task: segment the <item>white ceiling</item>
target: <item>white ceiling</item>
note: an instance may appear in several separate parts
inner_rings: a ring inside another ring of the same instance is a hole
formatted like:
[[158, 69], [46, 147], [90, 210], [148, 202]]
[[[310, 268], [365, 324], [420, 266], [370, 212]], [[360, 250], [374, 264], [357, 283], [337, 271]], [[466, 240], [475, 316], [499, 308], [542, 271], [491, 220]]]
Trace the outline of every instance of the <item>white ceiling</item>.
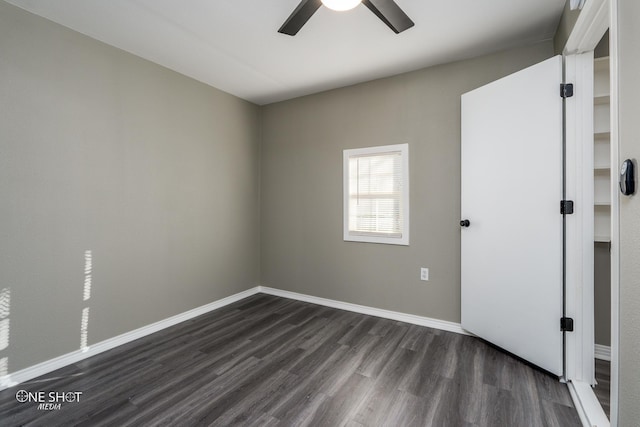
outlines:
[[297, 5], [300, 0], [5, 0], [8, 2], [94, 38], [132, 53], [257, 104], [264, 104], [484, 54], [553, 37], [566, 0], [395, 0], [415, 23], [415, 27], [396, 35], [362, 4], [350, 12], [337, 12], [321, 7], [295, 37], [279, 34], [277, 30]]

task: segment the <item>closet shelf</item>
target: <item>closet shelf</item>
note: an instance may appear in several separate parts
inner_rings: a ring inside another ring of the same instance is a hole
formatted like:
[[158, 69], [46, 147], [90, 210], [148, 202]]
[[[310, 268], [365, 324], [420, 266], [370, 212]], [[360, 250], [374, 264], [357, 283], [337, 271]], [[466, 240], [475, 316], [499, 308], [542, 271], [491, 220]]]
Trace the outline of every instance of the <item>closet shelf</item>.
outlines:
[[611, 99], [609, 85], [609, 57], [604, 58], [595, 58], [594, 63], [594, 86], [593, 101], [594, 109], [593, 113], [594, 127], [593, 176], [594, 192], [593, 197], [594, 243], [611, 243], [610, 227], [611, 221], [611, 186], [610, 143], [611, 139], [609, 111]]

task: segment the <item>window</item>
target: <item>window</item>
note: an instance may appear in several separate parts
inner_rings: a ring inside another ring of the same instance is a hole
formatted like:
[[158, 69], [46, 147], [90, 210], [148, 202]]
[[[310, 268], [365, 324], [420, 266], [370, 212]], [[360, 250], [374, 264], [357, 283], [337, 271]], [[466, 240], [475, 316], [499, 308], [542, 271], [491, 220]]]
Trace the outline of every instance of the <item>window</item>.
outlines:
[[408, 143], [384, 146], [344, 150], [343, 157], [344, 207], [344, 240], [349, 241], [409, 245], [409, 218]]

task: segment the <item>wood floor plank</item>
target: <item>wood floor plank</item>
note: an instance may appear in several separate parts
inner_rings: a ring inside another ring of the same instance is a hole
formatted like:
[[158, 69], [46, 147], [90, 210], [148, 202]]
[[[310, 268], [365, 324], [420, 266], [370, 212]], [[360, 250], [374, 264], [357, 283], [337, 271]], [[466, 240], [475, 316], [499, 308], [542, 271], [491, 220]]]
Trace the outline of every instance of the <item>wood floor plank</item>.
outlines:
[[381, 386], [377, 386], [366, 395], [353, 417], [353, 421], [361, 425], [370, 426], [400, 425], [401, 426], [417, 426], [426, 425], [429, 412], [429, 405], [425, 405], [424, 401], [404, 391], [396, 390], [391, 391]]
[[378, 351], [375, 349], [380, 346], [380, 337], [367, 335], [355, 345], [348, 348], [346, 353], [333, 364], [332, 368], [325, 377], [323, 381], [318, 385], [319, 391], [329, 396], [335, 396], [349, 377], [356, 373], [362, 374], [360, 367], [372, 352]]
[[[198, 379], [191, 382], [186, 382], [178, 388], [156, 396], [145, 404], [140, 406], [139, 412], [133, 417], [123, 421], [125, 425], [146, 425], [159, 422], [176, 423], [188, 418], [201, 407], [207, 405], [214, 399], [219, 397], [220, 393], [230, 389], [237, 383], [236, 375], [240, 375], [248, 372], [253, 373], [260, 364], [260, 360], [253, 358], [247, 358], [223, 376], [217, 376], [213, 372], [205, 373]], [[173, 408], [169, 413], [166, 408]]]
[[338, 341], [339, 344], [344, 345], [351, 345], [358, 340], [372, 329], [375, 324], [377, 319], [372, 317], [363, 317], [359, 323], [348, 330]]
[[512, 426], [516, 427], [518, 422], [515, 409], [517, 403], [512, 394], [508, 391], [489, 384], [484, 384], [482, 390], [481, 401], [481, 405], [483, 409], [478, 425], [482, 427], [491, 427], [495, 425], [499, 425]]
[[517, 425], [534, 427], [544, 427], [544, 418], [542, 404], [538, 390], [538, 385], [535, 381], [536, 379], [535, 370], [524, 364], [517, 364], [515, 376], [519, 379], [515, 383], [512, 392], [515, 394], [517, 402], [515, 406], [516, 420]]
[[398, 390], [402, 384], [406, 382], [408, 376], [411, 372], [411, 367], [416, 363], [420, 356], [416, 352], [399, 347], [398, 347], [388, 362], [384, 367], [380, 374], [376, 379], [376, 387], [391, 392]]
[[244, 376], [239, 382], [237, 376], [233, 386], [228, 385], [223, 389], [218, 390], [218, 395], [204, 404], [199, 406], [195, 412], [189, 415], [196, 420], [198, 424], [209, 425], [226, 412], [226, 410], [239, 402], [243, 402], [251, 394], [254, 389], [274, 382], [274, 378], [278, 372], [278, 367], [283, 366], [287, 366], [300, 358], [304, 351], [298, 348], [291, 348], [278, 357], [272, 357], [270, 361], [264, 363], [256, 370]]
[[296, 418], [297, 414], [308, 411], [309, 403], [320, 404], [328, 397], [320, 391], [320, 386], [335, 373], [334, 367], [339, 360], [342, 359], [349, 349], [345, 346], [339, 346], [327, 359], [323, 361], [312, 371], [305, 375], [300, 374], [301, 382], [296, 385], [282, 400], [274, 403], [267, 411], [270, 414], [281, 420], [285, 419], [290, 420]]
[[371, 378], [376, 378], [382, 370], [390, 357], [398, 346], [408, 329], [408, 325], [404, 324], [396, 324], [387, 335], [381, 337], [374, 347], [372, 351], [367, 354], [358, 368], [358, 373]]
[[311, 425], [338, 426], [352, 418], [367, 392], [372, 386], [375, 381], [370, 378], [357, 373], [353, 373], [343, 383], [335, 395], [324, 402], [318, 408], [311, 416], [309, 423]]
[[429, 335], [424, 338], [430, 338], [424, 341], [424, 349], [420, 351], [421, 355], [420, 360], [412, 368], [412, 372], [399, 388], [419, 397], [426, 397], [433, 394], [439, 380], [440, 374], [439, 369], [445, 356], [445, 344], [441, 335]]
[[331, 398], [321, 393], [316, 393], [314, 394], [310, 394], [301, 399], [298, 400], [298, 404], [294, 408], [296, 410], [290, 410], [283, 419], [286, 421], [281, 421], [281, 425], [286, 426], [300, 426], [300, 427], [312, 425], [313, 418], [316, 412]]
[[[266, 415], [265, 409], [280, 399], [292, 387], [300, 380], [298, 376], [285, 371], [280, 370], [267, 380], [253, 388], [245, 398], [236, 402], [232, 402], [221, 416], [214, 420], [211, 425], [216, 426], [244, 425], [249, 424], [252, 418], [260, 419], [262, 415]], [[277, 420], [275, 417], [267, 416], [271, 421]]]
[[[580, 424], [566, 387], [554, 378], [475, 338], [292, 300], [259, 294], [61, 369], [29, 382], [0, 392], [0, 426], [148, 426], [157, 425], [280, 426], [409, 426], [520, 427], [553, 426], [572, 427]], [[82, 401], [63, 404], [60, 409], [51, 411], [39, 410], [35, 403], [17, 403], [16, 392], [22, 389], [35, 393], [39, 391], [82, 391]]]
[[507, 354], [481, 341], [484, 354], [483, 379], [484, 383], [490, 385], [506, 390], [513, 390], [514, 384], [514, 380], [515, 364], [519, 362]]

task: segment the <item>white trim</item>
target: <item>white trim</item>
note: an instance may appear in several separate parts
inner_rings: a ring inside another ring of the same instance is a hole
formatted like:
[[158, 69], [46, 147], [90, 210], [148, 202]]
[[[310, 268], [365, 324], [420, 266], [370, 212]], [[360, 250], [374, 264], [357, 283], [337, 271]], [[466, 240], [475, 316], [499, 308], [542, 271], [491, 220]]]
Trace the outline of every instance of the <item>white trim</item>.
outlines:
[[576, 411], [577, 412], [581, 423], [583, 427], [593, 427], [588, 423], [588, 418], [581, 404], [580, 405], [580, 400], [574, 388], [573, 382], [567, 382], [567, 387], [569, 391], [570, 395], [575, 407]]
[[594, 211], [592, 207], [594, 202], [593, 105], [594, 67], [593, 50], [579, 54], [565, 55], [565, 82], [574, 83], [579, 90], [575, 91], [574, 96], [565, 100], [566, 164], [566, 197], [586, 209], [577, 209], [575, 213], [566, 217], [566, 311], [568, 316], [574, 318], [575, 324], [579, 325], [574, 333], [566, 334], [566, 379], [582, 381], [595, 385], [594, 338], [594, 274], [593, 270], [594, 250]]
[[608, 28], [609, 30], [610, 72], [611, 132], [610, 136], [612, 185], [611, 198], [611, 344], [611, 391], [610, 402], [611, 414], [610, 418], [612, 426], [616, 427], [618, 418], [618, 394], [619, 312], [619, 197], [616, 186], [617, 176], [619, 143], [618, 138], [618, 76], [618, 13], [617, 0], [588, 0], [582, 9], [564, 49], [564, 54], [593, 51]]
[[408, 323], [466, 335], [474, 335], [462, 329], [459, 323], [452, 322], [359, 305], [261, 286], [257, 286], [247, 290], [208, 304], [151, 324], [92, 345], [83, 350], [77, 350], [1, 377], [0, 378], [0, 391], [28, 381], [74, 363], [88, 358], [167, 328], [259, 293], [283, 297], [330, 307], [404, 322]]
[[463, 329], [459, 323], [452, 322], [415, 315], [366, 306], [297, 293], [268, 287], [260, 286], [260, 292], [267, 294], [281, 297], [320, 305], [343, 310], [394, 320], [456, 333], [460, 334], [474, 336], [471, 333]]
[[78, 350], [9, 374], [0, 378], [0, 391], [5, 389], [41, 376], [61, 368], [138, 339], [185, 321], [233, 303], [258, 293], [260, 288], [258, 286], [182, 313], [154, 323], [103, 341], [90, 346], [83, 350]]
[[586, 427], [610, 427], [610, 423], [605, 413], [595, 395], [591, 387], [588, 383], [580, 381], [571, 381], [567, 383], [573, 401], [583, 426]]
[[588, 0], [582, 9], [574, 27], [566, 43], [563, 53], [566, 54], [579, 53], [594, 50], [597, 45], [608, 28], [610, 19], [609, 0]]
[[[409, 143], [352, 149], [347, 149], [343, 150], [343, 240], [350, 242], [375, 243], [381, 244], [402, 245], [409, 246], [410, 224], [409, 158]], [[400, 214], [402, 221], [402, 228], [400, 233], [396, 235], [387, 235], [372, 233], [356, 233], [349, 230], [349, 207], [350, 203], [349, 186], [350, 177], [349, 162], [349, 157], [360, 156], [380, 155], [400, 152], [402, 169], [401, 174], [402, 178], [401, 201], [401, 207]]]
[[595, 344], [594, 349], [594, 355], [596, 359], [607, 361], [611, 361], [611, 348], [612, 347], [603, 345]]
[[612, 426], [618, 426], [619, 342], [619, 298], [620, 276], [620, 254], [619, 249], [620, 235], [619, 212], [620, 194], [617, 185], [618, 178], [617, 174], [619, 158], [619, 105], [618, 42], [618, 0], [611, 0], [610, 5], [610, 30], [609, 34], [610, 52], [610, 125], [611, 196], [611, 244], [610, 248], [611, 264], [611, 367], [610, 394], [610, 418]]

